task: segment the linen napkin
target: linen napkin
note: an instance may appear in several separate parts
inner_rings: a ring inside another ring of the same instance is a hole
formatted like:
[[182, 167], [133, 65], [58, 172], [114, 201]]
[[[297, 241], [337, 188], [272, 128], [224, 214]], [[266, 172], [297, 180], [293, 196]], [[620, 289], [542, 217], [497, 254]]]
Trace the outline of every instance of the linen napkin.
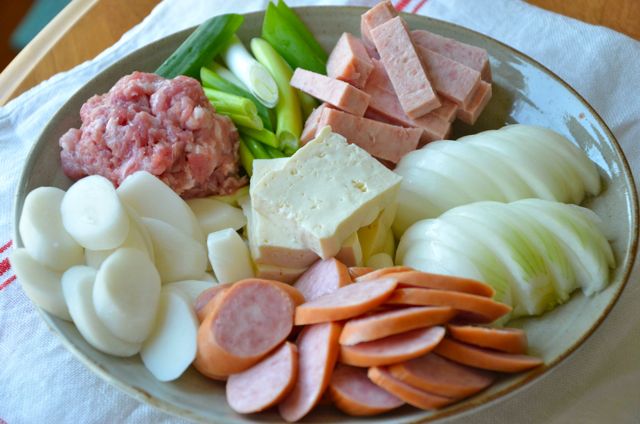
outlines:
[[[12, 211], [16, 185], [27, 154], [43, 127], [68, 97], [99, 71], [128, 53], [168, 34], [197, 24], [215, 14], [256, 11], [265, 8], [267, 0], [251, 0], [239, 2], [216, 0], [165, 0], [141, 23], [129, 31], [113, 46], [94, 59], [58, 75], [30, 90], [0, 109], [0, 293], [0, 424], [36, 423], [43, 422], [66, 423], [138, 422], [175, 423], [184, 422], [133, 399], [103, 381], [86, 368], [62, 346], [57, 336], [50, 332], [16, 280], [7, 258], [12, 245]], [[605, 28], [594, 26], [542, 10], [517, 0], [394, 0], [395, 7], [406, 12], [419, 13], [465, 26], [495, 38], [533, 57], [556, 73], [579, 91], [604, 119], [620, 142], [637, 177], [640, 170], [640, 103], [636, 100], [640, 83], [640, 42]], [[633, 275], [620, 299], [603, 324], [577, 351], [530, 387], [474, 412], [445, 420], [449, 423], [486, 423], [505, 422], [528, 423], [636, 423], [640, 421], [640, 325], [638, 271], [637, 262]], [[290, 0], [289, 5], [374, 5], [376, 0], [342, 0], [300, 1]]]

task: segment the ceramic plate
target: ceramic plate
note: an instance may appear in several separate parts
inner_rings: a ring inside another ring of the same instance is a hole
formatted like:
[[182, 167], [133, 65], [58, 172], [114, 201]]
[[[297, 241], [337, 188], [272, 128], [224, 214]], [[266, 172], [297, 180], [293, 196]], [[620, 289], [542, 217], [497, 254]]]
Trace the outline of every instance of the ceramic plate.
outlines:
[[[526, 56], [496, 41], [461, 27], [416, 15], [404, 15], [412, 29], [422, 28], [484, 48], [489, 52], [494, 77], [493, 98], [474, 127], [456, 123], [454, 138], [478, 131], [498, 128], [507, 123], [523, 123], [544, 126], [563, 134], [583, 149], [598, 166], [604, 182], [604, 192], [586, 204], [602, 217], [619, 266], [611, 273], [611, 284], [602, 292], [590, 298], [576, 293], [568, 303], [541, 317], [521, 320], [515, 324], [526, 329], [532, 354], [543, 358], [546, 365], [528, 373], [520, 374], [502, 380], [477, 396], [435, 412], [426, 412], [407, 406], [388, 414], [364, 419], [348, 417], [329, 406], [319, 407], [304, 420], [308, 422], [412, 422], [432, 420], [455, 414], [472, 414], [476, 407], [501, 400], [507, 395], [523, 395], [522, 390], [574, 351], [600, 324], [620, 294], [627, 279], [636, 252], [637, 222], [636, 194], [629, 168], [613, 135], [591, 107], [570, 87], [545, 68]], [[191, 369], [177, 381], [169, 383], [157, 382], [144, 367], [138, 357], [122, 359], [99, 353], [86, 343], [72, 324], [43, 313], [43, 318], [69, 349], [95, 373], [132, 396], [170, 413], [198, 421], [235, 422], [269, 421], [280, 420], [274, 412], [250, 416], [238, 416], [226, 405], [223, 384], [209, 381]], [[58, 140], [67, 129], [80, 126], [79, 109], [83, 102], [94, 94], [106, 92], [119, 78], [135, 70], [152, 71], [184, 40], [190, 31], [175, 34], [132, 53], [98, 75], [69, 100], [47, 126], [31, 153], [23, 173], [16, 201], [15, 217], [17, 222], [26, 193], [39, 186], [69, 187], [70, 182], [61, 171]], [[359, 33], [359, 19], [364, 8], [309, 7], [298, 9], [301, 14], [328, 52], [344, 30]], [[239, 35], [246, 40], [259, 34], [263, 13], [254, 13], [247, 15]], [[15, 234], [16, 245], [21, 246], [20, 235]]]

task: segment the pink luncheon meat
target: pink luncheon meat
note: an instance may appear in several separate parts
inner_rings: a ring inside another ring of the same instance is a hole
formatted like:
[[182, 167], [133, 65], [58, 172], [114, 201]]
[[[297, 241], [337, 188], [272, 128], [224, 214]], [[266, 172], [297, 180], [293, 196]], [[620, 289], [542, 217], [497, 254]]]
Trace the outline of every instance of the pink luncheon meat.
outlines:
[[349, 33], [343, 33], [330, 55], [327, 64], [327, 76], [347, 82], [358, 88], [363, 87], [373, 67], [371, 60], [361, 40]]
[[318, 125], [320, 121], [321, 116], [324, 110], [328, 107], [327, 103], [322, 103], [321, 105], [314, 109], [307, 119], [303, 130], [300, 139], [302, 145], [304, 145], [313, 139], [318, 129]]
[[317, 128], [322, 128], [327, 125], [331, 127], [333, 132], [340, 134], [346, 138], [348, 142], [357, 145], [376, 157], [396, 163], [407, 153], [416, 149], [423, 130], [412, 128], [405, 128], [376, 121], [342, 112], [334, 109], [326, 108], [323, 112]]
[[473, 125], [491, 98], [492, 94], [492, 88], [491, 84], [483, 81], [481, 81], [479, 86], [469, 104], [465, 109], [458, 109], [457, 116], [460, 120], [468, 124]]
[[292, 77], [290, 83], [292, 87], [297, 88], [316, 98], [326, 102], [340, 109], [358, 116], [363, 116], [368, 106], [370, 100], [370, 96], [362, 91], [345, 82], [309, 71], [303, 69], [297, 68]]
[[361, 35], [365, 44], [373, 45], [371, 30], [376, 27], [399, 15], [390, 1], [383, 1], [374, 6], [361, 16]]
[[411, 32], [411, 36], [415, 45], [424, 47], [465, 65], [481, 73], [482, 79], [487, 82], [491, 82], [492, 78], [488, 55], [485, 49], [470, 45], [423, 30], [415, 30]]
[[371, 31], [374, 43], [404, 111], [410, 118], [418, 118], [439, 107], [441, 104], [432, 87], [422, 63], [404, 23], [400, 17], [396, 17], [378, 26]]

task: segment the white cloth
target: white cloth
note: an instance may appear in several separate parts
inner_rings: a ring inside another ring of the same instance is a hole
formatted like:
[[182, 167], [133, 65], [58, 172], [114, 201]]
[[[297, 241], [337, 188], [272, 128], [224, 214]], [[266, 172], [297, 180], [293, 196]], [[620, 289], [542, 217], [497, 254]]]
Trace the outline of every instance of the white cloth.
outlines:
[[[409, 12], [414, 11], [465, 26], [493, 37], [526, 53], [551, 69], [579, 91], [603, 117], [621, 143], [636, 175], [640, 170], [640, 103], [636, 100], [640, 82], [640, 43], [609, 29], [590, 25], [545, 11], [516, 0], [396, 0], [395, 4]], [[17, 282], [12, 284], [12, 273], [5, 259], [9, 249], [0, 247], [0, 420], [10, 424], [47, 422], [62, 423], [95, 423], [182, 422], [126, 396], [90, 372], [63, 347], [57, 337], [49, 331]], [[631, 281], [607, 319], [580, 349], [532, 386], [463, 418], [450, 419], [446, 422], [587, 423], [640, 423], [640, 328], [638, 272], [637, 263]], [[164, 0], [144, 21], [124, 35], [120, 41], [93, 60], [52, 78], [27, 92], [0, 109], [0, 246], [11, 239], [13, 201], [18, 178], [27, 153], [45, 124], [70, 95], [96, 73], [129, 52], [165, 35], [196, 24], [215, 14], [252, 11], [264, 8], [267, 0], [233, 1], [211, 0]], [[290, 5], [325, 4], [349, 4], [372, 5], [376, 0], [291, 1]]]

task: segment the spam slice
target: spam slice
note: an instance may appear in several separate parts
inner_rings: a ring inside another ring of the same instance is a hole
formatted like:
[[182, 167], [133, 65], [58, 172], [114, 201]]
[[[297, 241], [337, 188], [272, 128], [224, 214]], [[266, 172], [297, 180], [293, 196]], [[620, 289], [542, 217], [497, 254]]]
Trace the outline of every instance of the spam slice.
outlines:
[[364, 368], [359, 368], [341, 364], [337, 364], [332, 376], [328, 392], [335, 405], [342, 411], [353, 416], [367, 416], [379, 414], [389, 411], [401, 406], [405, 403], [395, 396], [371, 382], [367, 376], [367, 370]]
[[415, 358], [423, 355], [433, 350], [444, 337], [445, 331], [443, 327], [436, 326], [411, 331], [368, 342], [364, 342], [351, 346], [340, 345], [340, 362], [345, 364], [362, 367], [385, 365], [393, 364]]
[[489, 372], [468, 367], [446, 359], [435, 354], [431, 353], [411, 360], [392, 365], [388, 368], [390, 373], [396, 378], [410, 385], [437, 395], [459, 399], [469, 396], [478, 392], [489, 386], [495, 379], [495, 375]]

